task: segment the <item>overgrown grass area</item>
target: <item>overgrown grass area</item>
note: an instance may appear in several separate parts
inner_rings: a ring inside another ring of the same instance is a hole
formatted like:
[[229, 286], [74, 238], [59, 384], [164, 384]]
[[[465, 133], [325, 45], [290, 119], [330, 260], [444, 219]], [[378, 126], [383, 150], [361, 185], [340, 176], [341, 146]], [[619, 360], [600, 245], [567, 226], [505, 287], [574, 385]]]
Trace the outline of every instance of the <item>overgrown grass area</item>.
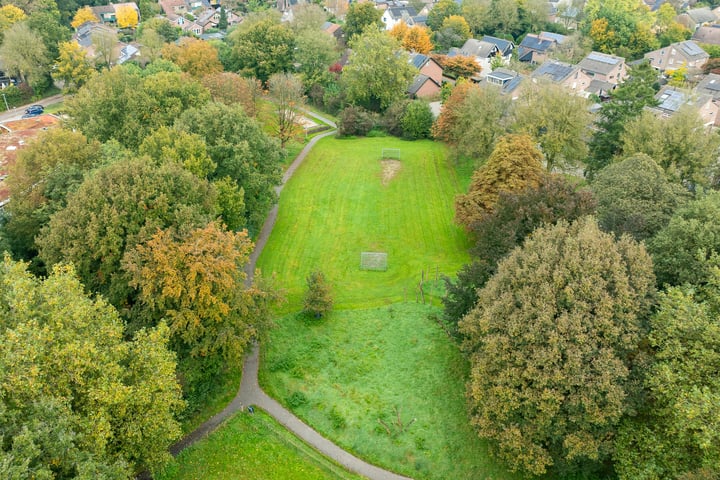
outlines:
[[[337, 308], [359, 308], [415, 299], [421, 275], [452, 274], [467, 260], [468, 241], [463, 231], [453, 223], [453, 200], [461, 188], [452, 167], [447, 163], [445, 146], [429, 141], [409, 142], [390, 137], [357, 139], [326, 138], [318, 143], [283, 191], [276, 226], [257, 264], [266, 275], [277, 273], [277, 285], [286, 290], [288, 302], [283, 308], [287, 313], [300, 309], [308, 272], [321, 268], [333, 289]], [[388, 256], [388, 271], [360, 271], [360, 253], [365, 252], [386, 252]], [[400, 162], [391, 164], [381, 162], [382, 148], [400, 148]]]
[[417, 479], [503, 479], [514, 478], [488, 456], [485, 446], [469, 426], [464, 397], [464, 380], [468, 366], [457, 347], [430, 316], [441, 313], [437, 307], [413, 303], [401, 303], [372, 309], [337, 311], [320, 321], [297, 313], [280, 319], [269, 343], [265, 347], [260, 381], [268, 393], [283, 403], [324, 435], [368, 461]]
[[255, 480], [331, 480], [336, 479], [358, 480], [362, 477], [351, 474], [302, 442], [263, 412], [257, 410], [254, 415], [239, 413], [226, 422], [212, 435], [184, 451], [156, 479], [161, 480], [223, 480], [232, 479]]

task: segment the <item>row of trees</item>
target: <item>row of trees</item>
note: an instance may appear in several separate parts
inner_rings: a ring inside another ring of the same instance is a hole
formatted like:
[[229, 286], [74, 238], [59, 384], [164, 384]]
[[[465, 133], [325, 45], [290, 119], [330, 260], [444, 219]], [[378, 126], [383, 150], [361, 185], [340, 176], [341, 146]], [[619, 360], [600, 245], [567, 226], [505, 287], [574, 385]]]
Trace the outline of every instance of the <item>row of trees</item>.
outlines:
[[531, 475], [616, 474], [621, 478], [715, 478], [720, 434], [711, 417], [720, 394], [715, 371], [720, 360], [720, 339], [713, 314], [718, 293], [716, 217], [720, 194], [687, 191], [673, 169], [663, 168], [647, 155], [639, 152], [599, 170], [588, 188], [579, 189], [560, 176], [543, 173], [540, 152], [528, 135], [501, 136], [487, 162], [475, 172], [469, 193], [458, 200], [457, 215], [473, 235], [472, 263], [464, 267], [449, 287], [444, 303], [446, 319], [459, 326], [458, 334], [472, 363], [468, 394], [472, 420], [481, 437], [491, 440], [494, 453], [512, 469]]
[[[2, 276], [6, 297], [0, 337], [4, 361], [0, 383], [0, 429], [8, 433], [0, 444], [3, 474], [72, 476], [125, 478], [145, 468], [157, 469], [167, 458], [167, 447], [180, 435], [179, 421], [201, 407], [228, 366], [240, 364], [246, 345], [268, 328], [271, 305], [280, 297], [258, 272], [250, 281], [245, 270], [253, 245], [249, 235], [258, 230], [275, 199], [274, 186], [280, 182], [280, 145], [234, 100], [238, 94], [252, 107], [256, 83], [218, 72], [203, 79], [210, 90], [168, 61], [157, 61], [144, 70], [134, 66], [121, 66], [94, 75], [65, 106], [71, 118], [66, 126], [45, 131], [20, 152], [7, 180], [12, 201], [7, 205], [1, 231], [3, 246], [28, 265], [6, 261]], [[48, 277], [39, 281], [27, 271]], [[213, 102], [212, 97], [232, 104]]]

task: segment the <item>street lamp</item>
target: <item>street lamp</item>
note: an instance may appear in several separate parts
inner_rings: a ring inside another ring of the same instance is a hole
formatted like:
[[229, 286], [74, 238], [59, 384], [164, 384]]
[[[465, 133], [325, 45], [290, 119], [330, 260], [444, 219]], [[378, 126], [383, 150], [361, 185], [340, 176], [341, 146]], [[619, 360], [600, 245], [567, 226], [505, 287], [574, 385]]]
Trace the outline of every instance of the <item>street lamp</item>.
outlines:
[[2, 95], [4, 102], [6, 106], [7, 111], [9, 111], [9, 106], [7, 101], [6, 96], [3, 92]]

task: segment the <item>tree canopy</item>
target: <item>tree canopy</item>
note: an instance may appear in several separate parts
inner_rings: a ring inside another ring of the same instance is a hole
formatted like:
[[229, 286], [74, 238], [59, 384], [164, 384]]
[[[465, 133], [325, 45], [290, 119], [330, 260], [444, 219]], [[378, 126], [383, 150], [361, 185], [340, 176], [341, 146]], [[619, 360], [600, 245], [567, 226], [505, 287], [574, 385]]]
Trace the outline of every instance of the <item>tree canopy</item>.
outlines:
[[273, 73], [289, 71], [292, 67], [295, 43], [295, 35], [291, 29], [274, 18], [264, 18], [258, 21], [246, 21], [230, 33], [229, 38], [235, 63], [240, 71], [248, 76], [253, 76], [265, 83]]
[[717, 221], [720, 216], [720, 191], [706, 194], [702, 194], [696, 199], [679, 208], [671, 218], [667, 226], [648, 242], [648, 249], [652, 254], [659, 285], [681, 285], [687, 283], [694, 285], [703, 285], [711, 277], [706, 260], [720, 253], [720, 225]]
[[216, 194], [211, 185], [172, 163], [156, 167], [142, 158], [125, 162], [116, 162], [95, 172], [67, 200], [67, 206], [52, 216], [49, 223], [37, 240], [40, 258], [49, 266], [65, 262], [73, 263], [82, 282], [90, 291], [102, 293], [119, 309], [128, 309], [129, 288], [120, 263], [125, 252], [151, 237], [157, 230], [172, 227], [180, 229], [205, 225], [216, 213]]
[[360, 35], [369, 27], [374, 27], [378, 29], [383, 26], [381, 20], [382, 12], [376, 8], [374, 4], [370, 2], [366, 2], [358, 3], [354, 2], [350, 4], [345, 20], [344, 30], [348, 40], [352, 41], [354, 37]]
[[123, 324], [114, 308], [101, 299], [89, 299], [71, 267], [56, 267], [46, 279], [40, 280], [29, 274], [23, 264], [6, 259], [0, 266], [0, 368], [0, 427], [5, 439], [0, 444], [0, 471], [4, 478], [93, 478], [126, 479], [145, 468], [157, 471], [170, 457], [167, 449], [182, 433], [174, 417], [184, 406], [176, 379], [174, 354], [167, 349], [169, 330], [163, 323], [156, 328], [137, 332], [132, 341], [124, 340]]
[[401, 49], [399, 43], [384, 31], [369, 29], [352, 40], [352, 52], [347, 66], [343, 69], [342, 80], [346, 88], [347, 99], [351, 103], [356, 103], [373, 110], [384, 110], [396, 100], [404, 96], [414, 75], [414, 69], [409, 63], [407, 53]]
[[625, 237], [616, 241], [612, 235], [601, 233], [593, 217], [585, 217], [570, 225], [564, 222], [538, 230], [500, 264], [497, 272], [479, 292], [477, 305], [460, 323], [461, 331], [468, 337], [464, 345], [470, 355], [471, 369], [468, 391], [472, 420], [480, 436], [491, 440], [495, 454], [512, 469], [536, 475], [544, 474], [552, 467], [569, 473], [586, 463], [603, 462], [612, 452], [614, 435], [623, 416], [630, 411], [638, 393], [630, 379], [633, 357], [642, 338], [643, 324], [651, 306], [654, 287], [652, 263], [643, 246]]
[[475, 171], [467, 194], [458, 196], [455, 203], [456, 213], [456, 221], [467, 228], [472, 230], [474, 224], [479, 221], [485, 216], [491, 214], [501, 192], [517, 192], [529, 187], [536, 187], [542, 178], [543, 172], [541, 161], [542, 155], [539, 151], [530, 137], [526, 135], [506, 135], [499, 139], [495, 148], [485, 164]]
[[668, 181], [662, 169], [649, 157], [643, 154], [636, 154], [620, 162], [609, 165], [599, 172], [592, 183], [592, 188], [598, 200], [598, 220], [603, 229], [618, 235], [629, 234], [639, 241], [649, 239], [667, 225], [676, 209], [688, 199], [690, 193], [680, 185]]

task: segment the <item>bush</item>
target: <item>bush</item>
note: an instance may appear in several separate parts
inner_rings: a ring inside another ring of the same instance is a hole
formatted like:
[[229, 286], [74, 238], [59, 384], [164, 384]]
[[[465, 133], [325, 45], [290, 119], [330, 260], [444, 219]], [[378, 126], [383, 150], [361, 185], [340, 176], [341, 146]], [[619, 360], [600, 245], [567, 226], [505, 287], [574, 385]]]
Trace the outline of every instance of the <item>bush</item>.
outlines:
[[430, 132], [434, 119], [429, 104], [421, 100], [415, 100], [408, 105], [401, 120], [402, 130], [404, 138], [412, 140], [426, 138], [430, 137]]
[[338, 124], [338, 131], [340, 136], [350, 136], [354, 135], [361, 136], [365, 136], [373, 127], [375, 122], [371, 113], [361, 107], [351, 105], [347, 107], [341, 112]]
[[402, 119], [410, 102], [408, 99], [404, 99], [395, 102], [386, 110], [382, 118], [381, 125], [389, 134], [399, 137], [403, 135]]

